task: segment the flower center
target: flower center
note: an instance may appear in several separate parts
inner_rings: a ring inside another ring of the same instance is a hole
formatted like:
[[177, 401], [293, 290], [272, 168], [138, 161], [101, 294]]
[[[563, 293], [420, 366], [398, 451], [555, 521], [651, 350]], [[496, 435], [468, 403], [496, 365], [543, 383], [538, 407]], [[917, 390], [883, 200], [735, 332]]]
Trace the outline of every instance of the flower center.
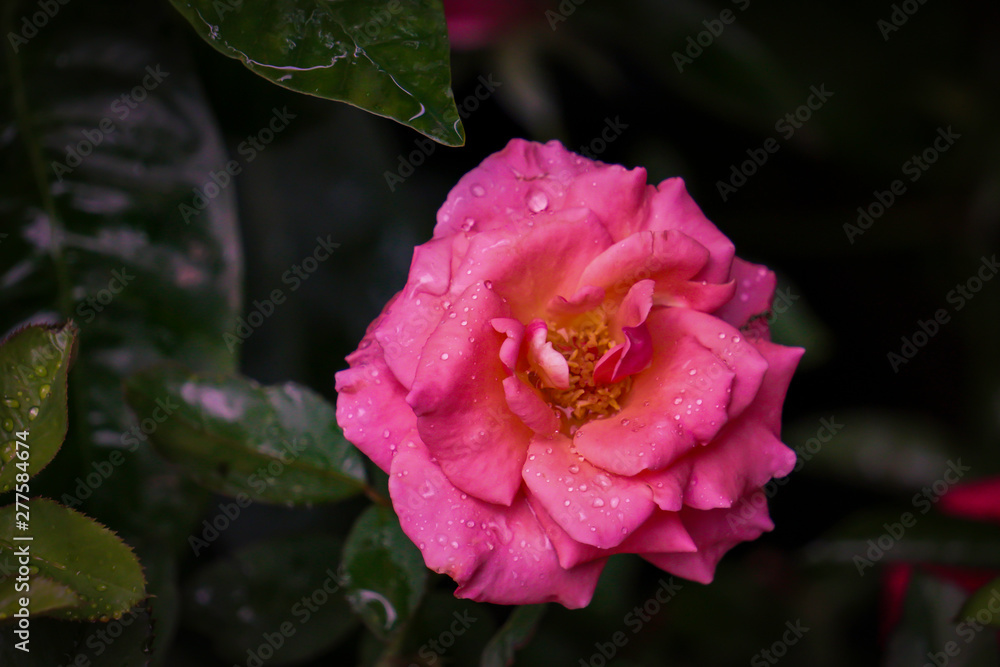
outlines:
[[605, 353], [617, 344], [610, 334], [606, 318], [601, 308], [586, 313], [576, 320], [573, 326], [557, 329], [549, 328], [547, 339], [558, 352], [568, 361], [570, 385], [568, 389], [558, 389], [544, 385], [534, 372], [528, 375], [550, 404], [564, 414], [572, 428], [593, 419], [610, 416], [621, 410], [620, 399], [631, 387], [631, 376], [610, 384], [597, 383], [594, 378], [595, 366]]

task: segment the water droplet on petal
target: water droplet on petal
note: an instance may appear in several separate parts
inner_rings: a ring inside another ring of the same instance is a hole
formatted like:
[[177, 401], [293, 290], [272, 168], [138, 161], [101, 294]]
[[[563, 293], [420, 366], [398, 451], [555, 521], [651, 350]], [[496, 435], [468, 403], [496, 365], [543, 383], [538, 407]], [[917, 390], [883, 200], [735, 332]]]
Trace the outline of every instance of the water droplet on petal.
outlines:
[[592, 504], [594, 508], [598, 508], [603, 507], [605, 503], [603, 499], [599, 498], [595, 498]]
[[580, 471], [580, 467], [575, 464], [571, 464], [568, 469], [570, 473], [575, 474], [579, 472]]
[[610, 505], [612, 509], [617, 508], [620, 502], [620, 501], [619, 497], [615, 496], [616, 497], [612, 497], [610, 501]]
[[546, 209], [549, 203], [547, 195], [542, 190], [534, 190], [529, 196], [527, 202], [528, 207], [532, 212], [537, 213]]
[[483, 197], [486, 193], [485, 189], [482, 185], [478, 184], [474, 184], [471, 188], [472, 194], [477, 197]]

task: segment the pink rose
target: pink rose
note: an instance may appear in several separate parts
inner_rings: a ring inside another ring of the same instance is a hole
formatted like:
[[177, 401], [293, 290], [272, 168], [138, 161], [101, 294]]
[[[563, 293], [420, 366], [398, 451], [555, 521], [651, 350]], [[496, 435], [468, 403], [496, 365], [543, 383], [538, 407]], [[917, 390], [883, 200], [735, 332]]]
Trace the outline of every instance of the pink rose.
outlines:
[[458, 584], [457, 596], [508, 605], [556, 601], [574, 609], [588, 604], [608, 555], [634, 552], [673, 574], [707, 584], [724, 552], [773, 528], [765, 503], [742, 502], [772, 478], [790, 473], [796, 455], [779, 441], [781, 409], [787, 387], [803, 350], [770, 343], [765, 318], [776, 286], [773, 272], [735, 257], [733, 244], [703, 215], [678, 178], [647, 186], [645, 171], [591, 161], [570, 152], [554, 141], [542, 145], [515, 139], [459, 181], [438, 214], [433, 239], [415, 249], [408, 282], [370, 326], [357, 351], [348, 356], [350, 368], [337, 374], [337, 418], [347, 437], [390, 475], [389, 491], [404, 532], [418, 545], [429, 568], [450, 575]]

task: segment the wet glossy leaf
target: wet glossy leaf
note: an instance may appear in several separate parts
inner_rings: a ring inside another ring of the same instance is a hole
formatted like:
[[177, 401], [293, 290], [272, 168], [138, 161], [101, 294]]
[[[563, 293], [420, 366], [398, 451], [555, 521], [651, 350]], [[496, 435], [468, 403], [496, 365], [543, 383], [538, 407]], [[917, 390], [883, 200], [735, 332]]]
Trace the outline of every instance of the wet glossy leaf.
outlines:
[[17, 472], [25, 472], [32, 478], [51, 461], [62, 446], [67, 430], [67, 377], [77, 330], [71, 324], [63, 327], [29, 327], [16, 332], [0, 344], [0, 397], [0, 493], [13, 489]]
[[525, 646], [534, 634], [547, 608], [546, 605], [527, 605], [516, 608], [498, 632], [486, 646], [479, 667], [506, 667], [513, 664], [517, 649]]
[[372, 632], [381, 638], [385, 638], [406, 623], [419, 605], [424, 593], [428, 572], [420, 552], [403, 532], [395, 515], [388, 507], [371, 506], [359, 517], [348, 536], [343, 555], [344, 575], [348, 601]]
[[328, 2], [313, 0], [170, 0], [210, 45], [225, 55], [240, 60], [248, 69], [280, 86], [311, 95], [346, 102], [373, 113], [393, 119], [447, 145], [463, 145], [465, 136], [451, 90], [449, 51], [444, 14], [439, 0], [336, 0]]
[[[28, 546], [34, 576], [42, 576], [70, 588], [81, 600], [74, 607], [52, 608], [51, 616], [72, 620], [93, 620], [122, 614], [145, 596], [145, 581], [141, 567], [130, 547], [111, 531], [90, 518], [47, 499], [37, 498], [28, 502], [27, 516], [17, 511], [15, 504], [0, 508], [0, 557], [8, 563], [15, 559], [11, 554]], [[29, 535], [32, 540], [15, 540]]]
[[266, 388], [242, 376], [201, 376], [172, 365], [152, 368], [128, 380], [125, 398], [140, 417], [159, 424], [150, 437], [160, 453], [183, 466], [198, 482], [215, 491], [231, 495], [245, 494], [260, 501], [279, 503], [302, 503], [336, 501], [362, 492], [366, 479], [361, 455], [343, 437], [332, 406], [310, 390], [293, 383]]
[[191, 629], [209, 635], [218, 655], [227, 661], [241, 663], [247, 660], [247, 651], [257, 651], [261, 645], [269, 645], [265, 635], [271, 637], [270, 646], [274, 653], [268, 664], [278, 665], [301, 661], [320, 654], [337, 645], [358, 625], [344, 597], [337, 566], [342, 543], [334, 537], [326, 535], [304, 535], [258, 543], [204, 566], [193, 576], [185, 590], [183, 620]]

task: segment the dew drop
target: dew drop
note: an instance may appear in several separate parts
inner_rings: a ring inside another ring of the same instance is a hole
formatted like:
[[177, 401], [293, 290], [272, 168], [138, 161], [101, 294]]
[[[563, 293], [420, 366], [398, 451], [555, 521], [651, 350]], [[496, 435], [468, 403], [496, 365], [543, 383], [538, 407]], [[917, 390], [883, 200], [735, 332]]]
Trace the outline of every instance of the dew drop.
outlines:
[[532, 212], [537, 213], [546, 209], [549, 203], [547, 195], [542, 190], [536, 190], [530, 194], [527, 203], [528, 207]]
[[674, 399], [673, 403], [676, 405], [679, 405], [682, 401], [683, 400], [682, 397], [678, 396]]
[[570, 473], [575, 474], [579, 472], [580, 471], [580, 467], [575, 464], [571, 464], [568, 469]]
[[39, 406], [32, 406], [28, 411], [28, 416], [29, 420], [35, 420], [39, 413]]
[[485, 189], [482, 185], [478, 184], [474, 184], [471, 188], [472, 194], [477, 197], [483, 197], [486, 193]]
[[611, 498], [610, 503], [611, 508], [614, 509], [618, 507], [620, 502], [620, 498], [616, 496]]
[[592, 506], [596, 508], [599, 508], [604, 506], [604, 500], [600, 498], [597, 498], [593, 500]]
[[442, 353], [440, 358], [442, 359], [440, 360], [447, 360], [449, 357], [448, 353]]
[[36, 366], [34, 370], [36, 374], [40, 377], [42, 377], [46, 376], [47, 372], [46, 368], [43, 366]]
[[2, 425], [4, 430], [9, 432], [13, 432], [14, 424], [12, 420], [8, 418], [4, 420]]
[[10, 398], [6, 398], [2, 401], [6, 407], [15, 409], [20, 407], [20, 402], [15, 399]]

